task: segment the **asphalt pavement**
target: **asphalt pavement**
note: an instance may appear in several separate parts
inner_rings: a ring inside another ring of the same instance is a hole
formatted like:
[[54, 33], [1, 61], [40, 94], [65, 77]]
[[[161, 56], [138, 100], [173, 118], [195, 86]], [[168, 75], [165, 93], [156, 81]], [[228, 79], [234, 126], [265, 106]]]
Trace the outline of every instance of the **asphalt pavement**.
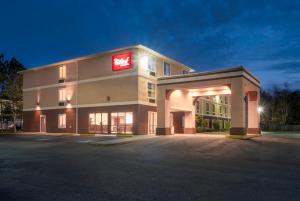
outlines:
[[82, 200], [86, 201], [95, 200], [104, 200], [121, 201], [125, 200], [148, 201], [182, 201], [187, 200], [194, 201], [198, 200], [221, 201], [257, 201], [261, 200], [282, 201], [300, 201], [300, 138], [275, 135], [266, 135], [248, 140], [225, 139], [219, 136], [180, 135], [174, 136], [161, 136], [138, 140], [128, 143], [109, 146], [101, 146], [94, 142], [110, 140], [115, 137], [44, 136], [38, 135], [6, 135], [0, 137], [0, 201], [8, 200], [37, 201]]

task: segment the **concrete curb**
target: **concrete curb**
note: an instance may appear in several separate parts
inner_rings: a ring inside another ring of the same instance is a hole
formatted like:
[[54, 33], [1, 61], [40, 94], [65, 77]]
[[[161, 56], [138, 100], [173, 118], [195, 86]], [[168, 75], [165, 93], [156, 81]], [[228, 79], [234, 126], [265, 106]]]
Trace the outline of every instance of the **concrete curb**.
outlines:
[[249, 134], [247, 135], [226, 135], [225, 138], [232, 139], [233, 139], [248, 140], [252, 138], [259, 137], [263, 136], [260, 134]]

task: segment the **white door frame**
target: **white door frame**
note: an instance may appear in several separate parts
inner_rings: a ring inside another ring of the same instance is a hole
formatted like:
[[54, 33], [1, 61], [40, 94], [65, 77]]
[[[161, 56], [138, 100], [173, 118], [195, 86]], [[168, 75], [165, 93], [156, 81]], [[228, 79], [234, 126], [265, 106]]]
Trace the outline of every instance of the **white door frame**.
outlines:
[[[40, 133], [46, 133], [46, 115], [40, 115]], [[42, 132], [42, 129], [41, 131], [42, 127], [42, 123], [41, 119], [44, 118], [45, 120], [45, 132]]]

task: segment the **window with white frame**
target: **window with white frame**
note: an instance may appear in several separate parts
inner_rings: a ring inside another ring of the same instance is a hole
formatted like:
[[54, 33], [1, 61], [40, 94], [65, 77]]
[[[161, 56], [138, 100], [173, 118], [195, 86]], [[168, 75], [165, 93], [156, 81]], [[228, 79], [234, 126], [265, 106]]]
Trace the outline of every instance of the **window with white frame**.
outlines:
[[164, 76], [170, 76], [171, 74], [171, 65], [169, 63], [165, 62], [164, 63]]
[[131, 112], [113, 112], [115, 113], [111, 113], [111, 133], [132, 133], [133, 127], [133, 113]]
[[108, 113], [90, 113], [89, 116], [89, 132], [92, 133], [108, 133]]
[[152, 99], [156, 99], [156, 89], [154, 88], [156, 88], [154, 83], [150, 82], [148, 82], [147, 85], [147, 94], [148, 98]]
[[59, 78], [60, 80], [64, 80], [66, 77], [66, 66], [64, 65], [62, 66], [60, 66], [59, 69]]
[[58, 128], [66, 128], [66, 114], [58, 114]]
[[146, 55], [144, 55], [143, 57], [142, 55], [141, 62], [141, 66], [142, 68], [147, 74], [155, 76], [156, 72], [156, 61], [154, 57]]
[[66, 98], [66, 95], [65, 88], [60, 88], [59, 91], [59, 102], [65, 102]]

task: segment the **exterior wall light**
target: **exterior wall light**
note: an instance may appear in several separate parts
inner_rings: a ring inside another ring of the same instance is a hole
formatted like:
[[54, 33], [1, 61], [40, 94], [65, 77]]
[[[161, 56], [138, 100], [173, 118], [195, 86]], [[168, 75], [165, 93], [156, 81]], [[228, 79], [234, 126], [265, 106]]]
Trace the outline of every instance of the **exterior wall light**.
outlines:
[[264, 109], [262, 106], [259, 106], [257, 109], [258, 112], [261, 113], [265, 110]]

